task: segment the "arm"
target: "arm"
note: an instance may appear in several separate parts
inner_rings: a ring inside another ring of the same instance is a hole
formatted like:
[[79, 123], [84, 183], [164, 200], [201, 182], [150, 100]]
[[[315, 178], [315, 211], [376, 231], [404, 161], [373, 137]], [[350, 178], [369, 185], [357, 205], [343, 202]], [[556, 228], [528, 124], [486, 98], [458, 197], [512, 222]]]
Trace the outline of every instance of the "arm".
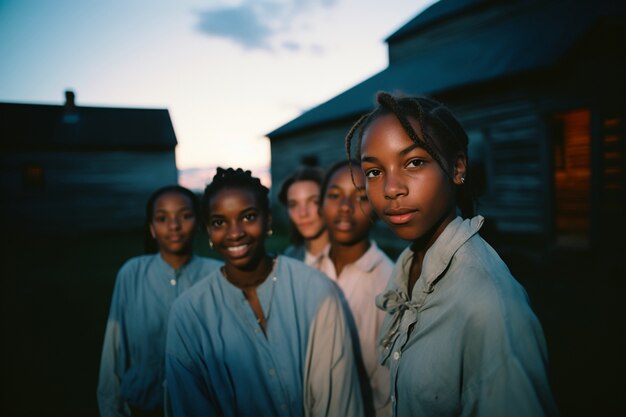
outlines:
[[219, 416], [223, 414], [216, 399], [215, 393], [208, 387], [200, 367], [205, 362], [202, 356], [202, 352], [199, 347], [200, 332], [195, 332], [188, 326], [192, 318], [185, 319], [183, 309], [173, 307], [168, 326], [165, 363], [166, 383], [166, 400], [171, 416]]
[[473, 315], [470, 321], [470, 334], [464, 355], [466, 364], [475, 364], [464, 373], [467, 377], [462, 394], [464, 416], [481, 416], [504, 415], [513, 417], [536, 416], [548, 416], [558, 414], [548, 382], [547, 371], [547, 352], [545, 339], [540, 324], [528, 305], [523, 301], [508, 299], [506, 313], [488, 309], [480, 309], [480, 313]]
[[308, 345], [304, 376], [304, 396], [305, 416], [309, 417], [328, 416], [343, 416], [350, 417], [363, 415], [363, 403], [357, 374], [353, 347], [343, 310], [337, 296], [329, 296], [321, 304], [311, 326]]
[[109, 417], [130, 416], [129, 406], [121, 399], [120, 392], [121, 374], [125, 365], [127, 354], [127, 341], [125, 337], [123, 314], [123, 293], [122, 288], [123, 274], [121, 270], [117, 277], [104, 337], [98, 381], [97, 394], [98, 405], [101, 417]]

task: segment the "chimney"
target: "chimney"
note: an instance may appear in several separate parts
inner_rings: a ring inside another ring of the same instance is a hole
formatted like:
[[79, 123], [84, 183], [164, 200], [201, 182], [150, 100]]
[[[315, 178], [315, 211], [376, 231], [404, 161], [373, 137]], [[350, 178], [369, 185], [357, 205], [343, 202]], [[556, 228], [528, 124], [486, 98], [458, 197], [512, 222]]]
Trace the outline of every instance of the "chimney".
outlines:
[[79, 120], [79, 115], [75, 103], [75, 93], [71, 90], [65, 90], [65, 100], [63, 120], [64, 123], [73, 124], [77, 123]]

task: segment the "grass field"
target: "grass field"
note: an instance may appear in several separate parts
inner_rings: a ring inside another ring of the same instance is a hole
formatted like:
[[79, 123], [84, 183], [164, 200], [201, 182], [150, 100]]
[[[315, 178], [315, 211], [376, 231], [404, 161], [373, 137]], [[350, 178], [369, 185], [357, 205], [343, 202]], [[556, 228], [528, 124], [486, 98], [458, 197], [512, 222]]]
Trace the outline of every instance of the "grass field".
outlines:
[[[103, 333], [116, 272], [125, 260], [142, 252], [141, 233], [129, 232], [85, 237], [29, 237], [17, 239], [9, 234], [2, 237], [2, 287], [1, 416], [97, 416], [95, 391]], [[595, 256], [587, 251], [554, 251], [543, 253], [503, 250], [504, 257], [517, 277], [527, 289], [535, 310], [544, 327], [550, 352], [551, 382], [563, 417], [624, 415], [625, 369], [624, 248], [611, 255]], [[271, 250], [280, 251], [287, 243], [285, 237], [275, 236], [267, 243]], [[201, 254], [210, 254], [203, 236], [196, 242]]]

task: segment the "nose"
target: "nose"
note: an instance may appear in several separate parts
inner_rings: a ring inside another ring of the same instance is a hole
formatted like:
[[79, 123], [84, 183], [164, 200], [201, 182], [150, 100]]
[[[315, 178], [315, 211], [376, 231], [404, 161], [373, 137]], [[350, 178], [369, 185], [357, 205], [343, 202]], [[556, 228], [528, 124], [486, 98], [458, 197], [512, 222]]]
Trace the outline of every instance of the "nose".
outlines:
[[345, 212], [351, 212], [353, 211], [354, 205], [352, 199], [348, 196], [342, 196], [339, 202], [339, 210]]
[[384, 195], [385, 199], [392, 200], [396, 199], [407, 194], [407, 188], [401, 176], [396, 173], [390, 171], [386, 173], [384, 188]]
[[169, 228], [175, 230], [180, 229], [181, 225], [181, 220], [177, 217], [176, 216], [172, 218], [168, 223]]
[[243, 228], [241, 226], [239, 222], [232, 222], [229, 226], [227, 232], [228, 239], [229, 238], [234, 240], [243, 236], [244, 234]]

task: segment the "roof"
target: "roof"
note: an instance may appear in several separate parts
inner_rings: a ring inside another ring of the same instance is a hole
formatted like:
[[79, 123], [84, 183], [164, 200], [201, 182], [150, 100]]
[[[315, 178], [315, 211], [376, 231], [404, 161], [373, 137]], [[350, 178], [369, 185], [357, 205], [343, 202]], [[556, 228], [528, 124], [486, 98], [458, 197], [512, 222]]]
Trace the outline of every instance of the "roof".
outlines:
[[391, 35], [385, 41], [388, 43], [404, 38], [429, 27], [441, 21], [450, 19], [454, 17], [468, 12], [472, 9], [489, 4], [489, 0], [459, 0], [453, 1], [441, 0], [434, 3], [419, 14]]
[[[417, 50], [411, 56], [392, 64], [382, 71], [352, 88], [305, 113], [266, 135], [274, 139], [324, 124], [355, 117], [372, 109], [377, 91], [399, 91], [414, 95], [432, 95], [474, 84], [482, 83], [552, 66], [574, 46], [591, 27], [602, 13], [616, 13], [599, 6], [603, 1], [576, 2], [576, 8], [566, 1], [557, 0], [549, 2], [543, 1], [534, 2], [520, 1], [522, 12], [511, 13], [490, 21], [490, 25], [461, 25], [461, 31], [451, 38], [438, 41], [436, 47], [428, 47]], [[390, 38], [419, 30], [434, 22], [450, 24], [470, 9], [488, 3], [494, 7], [512, 2], [488, 2], [477, 0], [441, 0], [394, 33]]]
[[59, 105], [0, 103], [0, 147], [5, 149], [172, 149], [177, 145], [177, 141], [168, 110], [162, 109], [110, 108], [104, 107], [84, 107], [80, 106], [69, 108]]

